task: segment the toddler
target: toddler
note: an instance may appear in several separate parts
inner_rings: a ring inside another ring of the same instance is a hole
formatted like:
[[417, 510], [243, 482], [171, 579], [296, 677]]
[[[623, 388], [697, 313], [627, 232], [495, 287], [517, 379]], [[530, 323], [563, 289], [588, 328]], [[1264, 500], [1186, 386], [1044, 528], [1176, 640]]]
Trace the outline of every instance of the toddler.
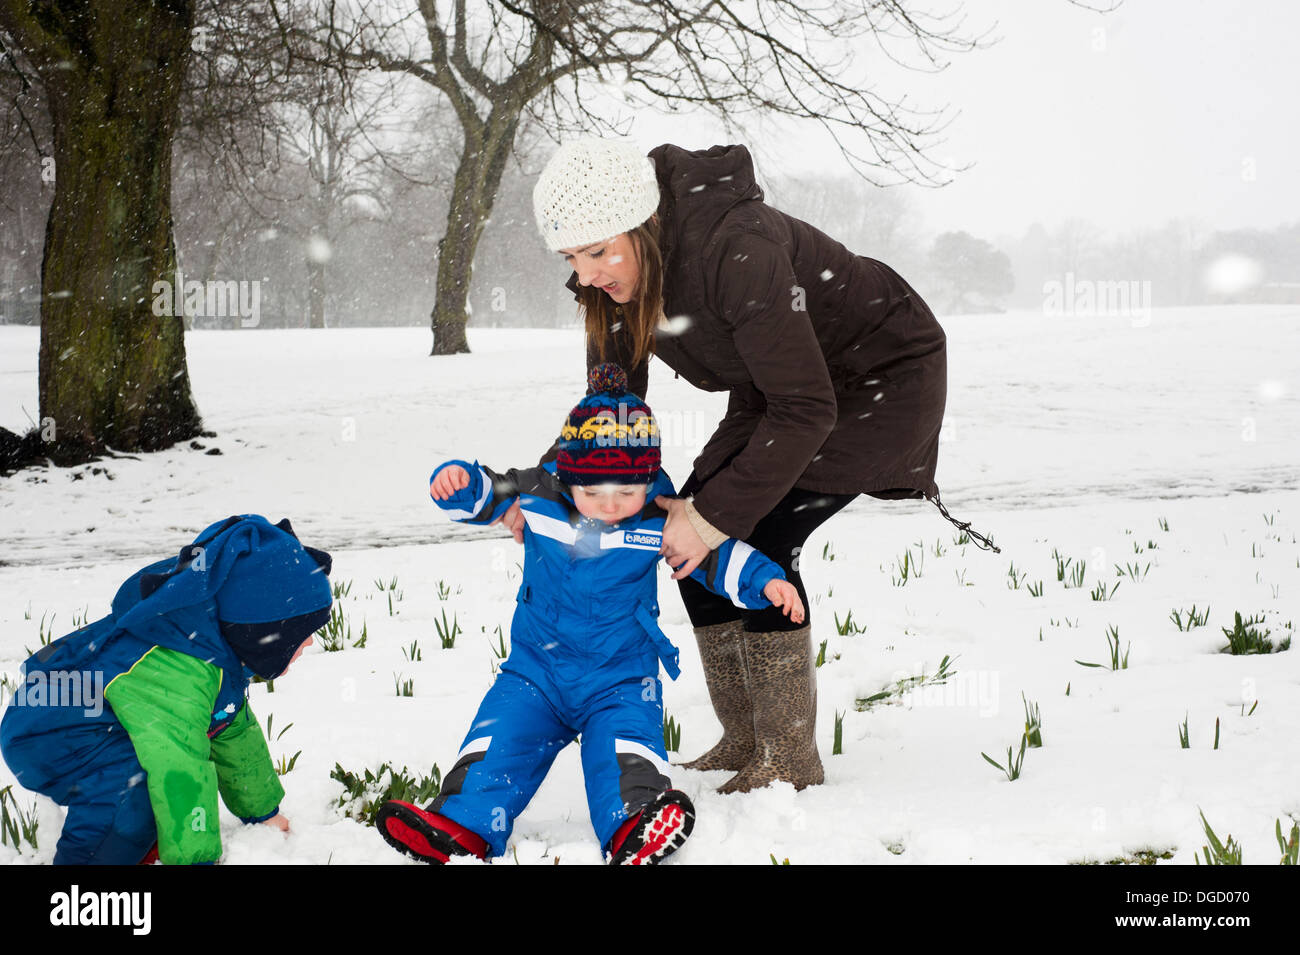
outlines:
[[[656, 575], [665, 513], [654, 499], [675, 494], [660, 466], [659, 432], [648, 407], [628, 389], [624, 371], [607, 363], [591, 370], [588, 395], [572, 410], [562, 430], [556, 460], [539, 467], [496, 472], [475, 462], [449, 461], [430, 477], [433, 501], [456, 520], [484, 526], [498, 520], [517, 499], [525, 519], [523, 576], [511, 628], [511, 652], [480, 706], [438, 798], [425, 809], [398, 801], [387, 802], [376, 818], [382, 836], [394, 847], [424, 862], [443, 863], [452, 855], [501, 856], [516, 817], [527, 806], [560, 750], [579, 735], [590, 819], [610, 864], [656, 864], [681, 846], [693, 827], [694, 809], [687, 795], [671, 787], [664, 737], [659, 664], [675, 679], [679, 672], [677, 650], [657, 626]], [[778, 605], [798, 622], [804, 607], [780, 567], [741, 541], [727, 540], [691, 574], [701, 583], [746, 609]]]

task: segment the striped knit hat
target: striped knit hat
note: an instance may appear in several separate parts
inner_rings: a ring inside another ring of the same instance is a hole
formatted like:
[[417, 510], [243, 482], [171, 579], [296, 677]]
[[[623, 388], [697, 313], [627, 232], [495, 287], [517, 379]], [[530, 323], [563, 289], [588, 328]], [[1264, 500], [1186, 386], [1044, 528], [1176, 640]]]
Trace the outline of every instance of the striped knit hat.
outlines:
[[588, 378], [588, 393], [569, 414], [561, 431], [556, 460], [556, 475], [568, 485], [625, 484], [651, 484], [660, 469], [660, 433], [650, 409], [640, 397], [629, 392], [626, 372], [616, 363], [604, 363], [591, 369]]

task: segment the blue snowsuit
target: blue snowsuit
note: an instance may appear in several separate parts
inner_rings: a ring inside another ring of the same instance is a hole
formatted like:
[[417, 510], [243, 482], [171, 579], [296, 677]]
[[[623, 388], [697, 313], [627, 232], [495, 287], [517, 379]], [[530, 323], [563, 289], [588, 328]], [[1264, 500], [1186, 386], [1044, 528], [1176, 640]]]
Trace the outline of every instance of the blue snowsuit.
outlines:
[[[501, 517], [517, 497], [525, 522], [523, 575], [511, 628], [511, 651], [473, 720], [456, 760], [431, 808], [483, 837], [495, 857], [504, 853], [515, 817], [527, 806], [560, 750], [581, 734], [582, 763], [592, 825], [603, 849], [622, 824], [670, 786], [663, 736], [662, 688], [658, 675], [660, 662], [673, 680], [679, 673], [677, 650], [657, 626], [656, 572], [666, 513], [652, 501], [659, 495], [675, 495], [671, 480], [660, 470], [641, 512], [614, 525], [580, 516], [566, 486], [555, 475], [555, 463], [498, 474], [476, 462], [448, 461], [433, 472], [456, 464], [469, 472], [470, 484], [437, 505], [463, 523], [488, 524]], [[715, 592], [750, 610], [770, 605], [762, 590], [774, 578], [785, 579], [780, 567], [743, 542], [728, 539], [690, 575]]]

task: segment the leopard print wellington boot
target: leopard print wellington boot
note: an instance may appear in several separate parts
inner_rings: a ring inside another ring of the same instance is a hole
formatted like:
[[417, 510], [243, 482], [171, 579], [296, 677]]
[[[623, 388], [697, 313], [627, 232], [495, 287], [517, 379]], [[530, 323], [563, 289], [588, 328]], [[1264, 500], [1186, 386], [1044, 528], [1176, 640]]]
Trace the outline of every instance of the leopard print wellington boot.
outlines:
[[797, 790], [824, 782], [824, 773], [815, 741], [816, 681], [810, 624], [796, 630], [743, 634], [750, 695], [754, 709], [755, 751], [753, 758], [737, 775], [718, 789], [720, 793], [747, 792], [778, 780], [791, 783]]
[[708, 690], [715, 713], [723, 728], [723, 736], [715, 746], [697, 759], [681, 764], [685, 768], [699, 770], [726, 770], [737, 772], [749, 763], [755, 752], [753, 714], [748, 688], [745, 668], [743, 623], [740, 619], [694, 629], [705, 673]]

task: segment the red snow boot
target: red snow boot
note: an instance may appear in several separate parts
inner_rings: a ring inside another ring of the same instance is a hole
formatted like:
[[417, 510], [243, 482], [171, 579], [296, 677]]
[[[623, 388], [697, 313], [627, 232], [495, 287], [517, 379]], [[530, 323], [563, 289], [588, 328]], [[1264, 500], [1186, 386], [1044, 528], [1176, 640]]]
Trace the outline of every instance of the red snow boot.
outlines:
[[625, 821], [610, 841], [609, 865], [656, 865], [681, 847], [693, 828], [695, 813], [693, 805], [684, 792], [671, 789], [661, 793], [637, 815]]
[[474, 856], [484, 860], [488, 853], [488, 845], [480, 836], [446, 817], [401, 801], [387, 801], [377, 813], [375, 825], [382, 837], [395, 849], [420, 861], [432, 864], [445, 864], [451, 856]]

